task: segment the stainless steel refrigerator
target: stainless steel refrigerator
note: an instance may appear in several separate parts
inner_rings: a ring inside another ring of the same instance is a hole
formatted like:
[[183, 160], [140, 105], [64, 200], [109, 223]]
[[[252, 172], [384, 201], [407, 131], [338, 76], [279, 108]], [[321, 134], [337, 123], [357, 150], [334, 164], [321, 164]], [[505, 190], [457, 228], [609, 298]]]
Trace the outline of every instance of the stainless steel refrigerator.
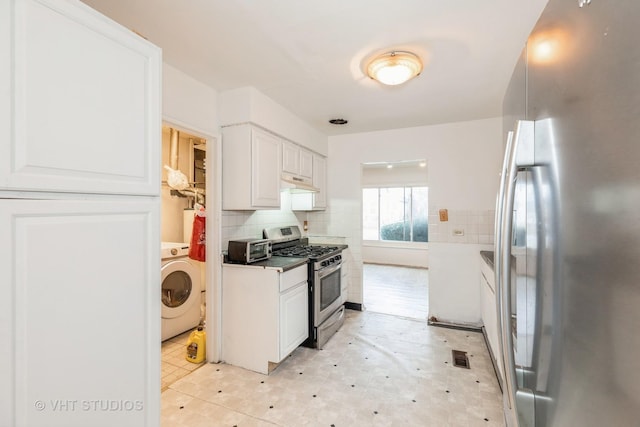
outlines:
[[635, 0], [550, 0], [529, 38], [504, 99], [505, 158], [497, 204], [496, 275], [503, 363], [505, 375], [504, 406], [508, 426], [640, 426], [640, 271], [640, 2]]

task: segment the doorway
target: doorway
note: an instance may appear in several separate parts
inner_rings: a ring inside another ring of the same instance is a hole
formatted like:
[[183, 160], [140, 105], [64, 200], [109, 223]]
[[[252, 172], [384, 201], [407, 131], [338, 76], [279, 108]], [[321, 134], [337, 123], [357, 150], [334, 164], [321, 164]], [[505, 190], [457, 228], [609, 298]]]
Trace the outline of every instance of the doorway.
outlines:
[[427, 320], [428, 315], [428, 269], [421, 268], [365, 263], [363, 269], [364, 303], [366, 310], [385, 314], [389, 314], [404, 317]]
[[[196, 286], [189, 287], [191, 293], [197, 293], [197, 301], [179, 320], [176, 325], [175, 319], [163, 319], [163, 339], [161, 351], [161, 384], [163, 392], [173, 382], [188, 374], [201, 365], [192, 364], [185, 359], [187, 343], [190, 333], [200, 325], [209, 326], [211, 342], [206, 344], [213, 346], [217, 336], [215, 332], [216, 320], [211, 314], [213, 307], [206, 303], [215, 295], [218, 270], [214, 262], [208, 262], [215, 254], [215, 250], [219, 245], [216, 229], [218, 222], [216, 196], [217, 192], [215, 172], [218, 158], [216, 139], [164, 122], [162, 132], [162, 161], [161, 208], [161, 240], [164, 246], [174, 246], [183, 249], [178, 260], [193, 267], [188, 280]], [[194, 224], [194, 215], [200, 207], [204, 208], [206, 215], [206, 245], [210, 249], [206, 255], [208, 261], [199, 261], [188, 256]], [[165, 322], [172, 321], [170, 337], [164, 333]], [[169, 261], [162, 260], [163, 271]], [[189, 184], [181, 190], [185, 180]], [[215, 352], [211, 350], [210, 355], [215, 357]], [[211, 165], [208, 172], [207, 165]]]
[[406, 317], [426, 320], [428, 315], [428, 201], [427, 162], [423, 159], [404, 161], [366, 163], [362, 165], [362, 216], [363, 294], [363, 303], [366, 310]]

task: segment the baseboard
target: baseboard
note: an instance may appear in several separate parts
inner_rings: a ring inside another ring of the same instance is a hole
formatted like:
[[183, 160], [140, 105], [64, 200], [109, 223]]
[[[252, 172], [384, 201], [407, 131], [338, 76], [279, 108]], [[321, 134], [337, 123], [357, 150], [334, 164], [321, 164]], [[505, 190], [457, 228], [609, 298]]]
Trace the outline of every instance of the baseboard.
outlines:
[[495, 356], [489, 343], [489, 342], [485, 327], [484, 326], [481, 328], [482, 332], [485, 342], [487, 348], [491, 359], [494, 370], [501, 392], [504, 392], [503, 389], [502, 379], [499, 373], [498, 367], [497, 364], [497, 360]]
[[362, 311], [362, 305], [361, 303], [345, 302], [344, 305], [346, 309], [348, 309], [358, 311]]
[[454, 329], [469, 331], [481, 333], [483, 328], [480, 326], [467, 325], [463, 324], [458, 324], [445, 322], [429, 319], [428, 324], [432, 326], [443, 327], [447, 328]]

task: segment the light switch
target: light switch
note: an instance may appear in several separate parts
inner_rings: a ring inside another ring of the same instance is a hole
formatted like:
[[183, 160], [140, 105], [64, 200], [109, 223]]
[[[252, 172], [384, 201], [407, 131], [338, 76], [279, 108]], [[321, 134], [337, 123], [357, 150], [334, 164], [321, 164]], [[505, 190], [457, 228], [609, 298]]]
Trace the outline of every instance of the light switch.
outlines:
[[445, 222], [448, 221], [448, 210], [446, 209], [440, 209], [439, 212], [439, 218], [441, 222]]

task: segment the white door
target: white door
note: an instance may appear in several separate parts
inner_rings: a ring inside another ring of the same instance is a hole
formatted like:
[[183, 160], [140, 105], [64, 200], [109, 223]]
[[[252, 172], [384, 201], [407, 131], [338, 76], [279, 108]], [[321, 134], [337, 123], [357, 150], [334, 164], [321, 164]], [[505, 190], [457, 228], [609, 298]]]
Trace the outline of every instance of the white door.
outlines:
[[93, 201], [0, 199], [0, 268], [3, 278], [0, 283], [0, 334], [3, 344], [0, 351], [0, 412], [2, 425], [38, 427], [53, 426], [158, 426], [160, 390], [160, 320], [159, 203], [154, 197], [147, 200], [105, 200]]
[[158, 48], [76, 0], [13, 0], [0, 2], [0, 243], [0, 343], [0, 426], [158, 426], [160, 406], [160, 272], [159, 209], [161, 129], [160, 102], [161, 53]]

